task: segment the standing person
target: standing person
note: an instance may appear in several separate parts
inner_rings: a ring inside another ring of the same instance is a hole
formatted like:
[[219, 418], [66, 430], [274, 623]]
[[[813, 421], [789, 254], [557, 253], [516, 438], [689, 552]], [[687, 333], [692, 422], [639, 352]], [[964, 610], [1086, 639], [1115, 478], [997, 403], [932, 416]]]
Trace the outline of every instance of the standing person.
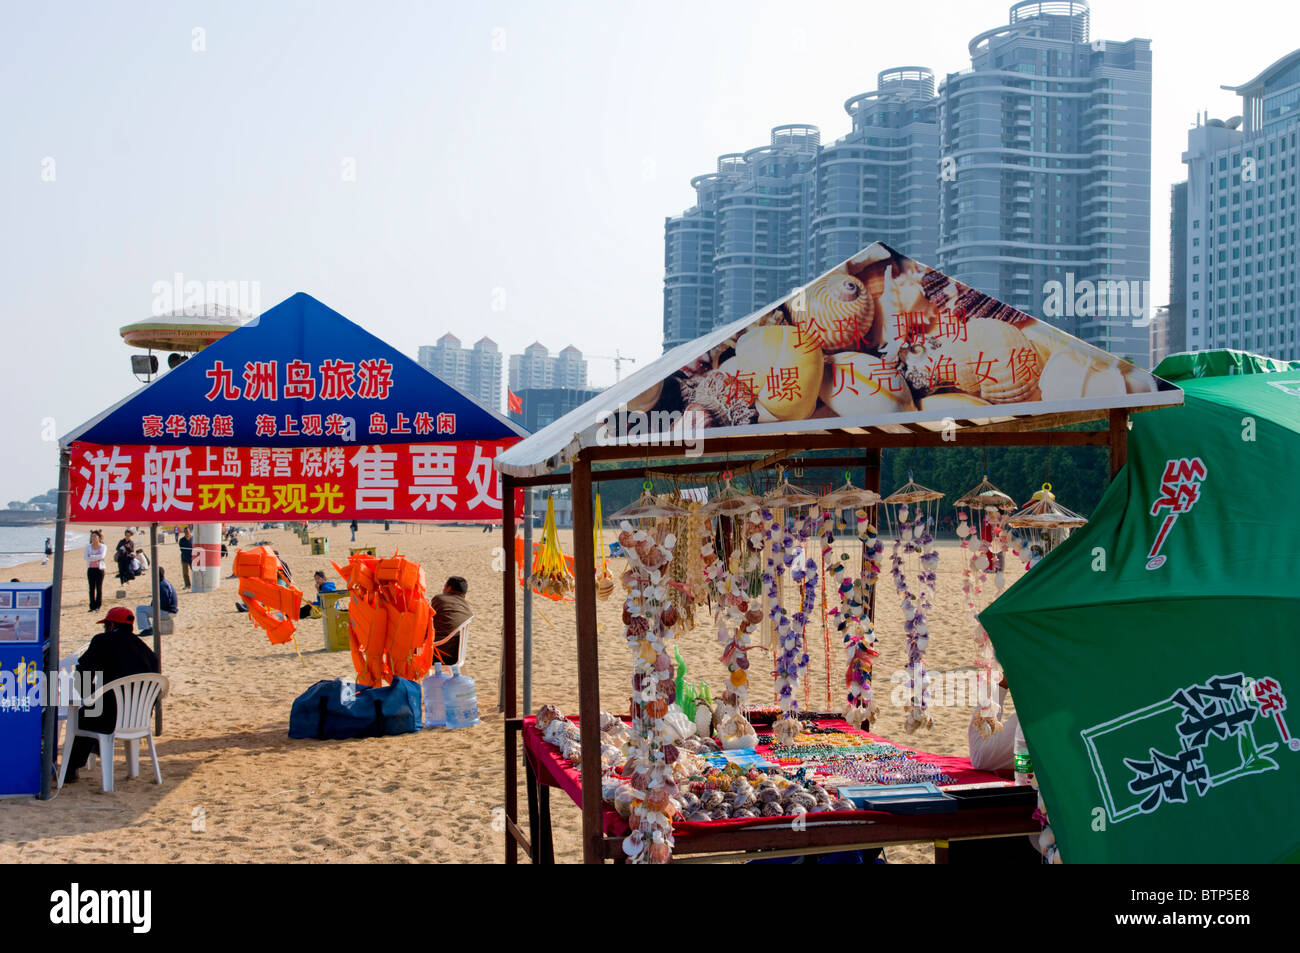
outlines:
[[[175, 616], [179, 612], [177, 592], [171, 582], [166, 579], [164, 569], [160, 566], [158, 570], [159, 576], [159, 601], [160, 617], [165, 619], [169, 616]], [[141, 636], [152, 634], [153, 623], [152, 614], [152, 604], [137, 606], [135, 618], [139, 620]]]
[[87, 575], [89, 591], [89, 612], [97, 612], [101, 608], [103, 584], [106, 568], [107, 548], [103, 540], [102, 532], [96, 529], [90, 533], [90, 540], [85, 549], [84, 554], [87, 566]]
[[131, 581], [134, 576], [132, 565], [135, 550], [132, 530], [128, 529], [124, 531], [123, 538], [117, 543], [115, 551], [115, 561], [118, 568], [118, 578], [123, 585]]
[[44, 557], [42, 561], [42, 565], [46, 565], [53, 553], [53, 547], [50, 538], [46, 538], [44, 545]]
[[178, 540], [180, 551], [182, 573], [183, 589], [188, 591], [191, 587], [191, 574], [193, 541], [190, 527], [186, 526], [183, 531], [183, 535]]
[[358, 528], [358, 524], [357, 520], [353, 519], [350, 524], [351, 536], [351, 541], [354, 542], [356, 541], [356, 535]]
[[443, 664], [454, 664], [459, 657], [460, 635], [451, 638], [452, 633], [474, 615], [466, 599], [467, 583], [463, 577], [453, 576], [448, 578], [441, 593], [434, 596], [431, 602], [434, 613], [434, 658]]
[[[114, 607], [98, 622], [105, 626], [104, 632], [95, 635], [77, 663], [77, 672], [92, 674], [96, 688], [128, 675], [160, 671], [157, 655], [133, 633], [134, 615], [124, 607]], [[110, 733], [116, 728], [116, 701], [111, 693], [103, 699], [101, 712], [97, 715], [81, 714], [77, 726], [93, 732]], [[78, 771], [85, 765], [89, 755], [97, 750], [97, 740], [86, 737], [76, 737], [68, 760], [66, 782], [78, 781]]]

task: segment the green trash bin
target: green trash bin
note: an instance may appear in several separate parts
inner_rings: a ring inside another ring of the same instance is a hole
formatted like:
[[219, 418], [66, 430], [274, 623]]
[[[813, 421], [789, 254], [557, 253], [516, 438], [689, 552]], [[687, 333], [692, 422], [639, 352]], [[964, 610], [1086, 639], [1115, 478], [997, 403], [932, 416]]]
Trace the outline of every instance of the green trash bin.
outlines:
[[321, 555], [328, 554], [329, 550], [329, 541], [327, 537], [310, 537], [311, 555]]
[[325, 647], [327, 651], [345, 651], [350, 649], [349, 628], [349, 616], [346, 605], [349, 593], [345, 590], [342, 591], [320, 593]]

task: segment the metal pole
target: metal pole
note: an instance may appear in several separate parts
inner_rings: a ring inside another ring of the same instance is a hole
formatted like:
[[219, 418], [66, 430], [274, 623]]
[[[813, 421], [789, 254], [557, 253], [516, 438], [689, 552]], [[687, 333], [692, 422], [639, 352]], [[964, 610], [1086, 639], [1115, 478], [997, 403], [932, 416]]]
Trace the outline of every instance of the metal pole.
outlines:
[[533, 491], [531, 487], [524, 490], [523, 507], [523, 518], [524, 522], [523, 541], [525, 568], [525, 583], [523, 590], [523, 710], [525, 715], [533, 712], [531, 685], [533, 641], [532, 640], [533, 593], [528, 580], [531, 568], [533, 541]]
[[42, 713], [42, 730], [43, 734], [41, 800], [49, 800], [52, 796], [52, 785], [57, 738], [59, 693], [58, 677], [60, 654], [61, 607], [69, 496], [70, 453], [62, 448], [60, 454], [55, 541], [53, 559], [49, 641], [44, 665], [46, 684], [44, 709]]
[[502, 541], [505, 552], [506, 570], [503, 574], [502, 695], [504, 703], [504, 798], [507, 823], [505, 833], [505, 863], [514, 865], [518, 860], [518, 849], [510, 825], [518, 817], [517, 802], [518, 763], [517, 742], [518, 736], [510, 721], [517, 716], [516, 679], [516, 617], [514, 566], [514, 544], [515, 540], [514, 483], [509, 477], [501, 475], [502, 517]]
[[[158, 523], [153, 521], [150, 526], [151, 599], [151, 621], [154, 649], [159, 665], [159, 674], [162, 670], [160, 599], [160, 588], [158, 556]], [[160, 699], [155, 707], [155, 735], [162, 735], [162, 704]]]

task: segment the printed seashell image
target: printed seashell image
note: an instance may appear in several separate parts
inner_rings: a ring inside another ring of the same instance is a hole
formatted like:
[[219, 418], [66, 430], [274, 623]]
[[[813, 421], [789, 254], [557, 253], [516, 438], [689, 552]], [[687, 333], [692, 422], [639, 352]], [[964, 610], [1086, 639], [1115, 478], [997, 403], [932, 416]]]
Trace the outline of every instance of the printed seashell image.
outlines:
[[861, 281], [846, 272], [832, 272], [815, 280], [791, 298], [791, 320], [801, 332], [803, 340], [816, 342], [827, 352], [858, 349], [871, 345], [873, 327], [876, 323], [874, 301]]
[[923, 286], [923, 275], [914, 262], [909, 264], [896, 276], [890, 268], [885, 271], [879, 305], [883, 327], [884, 339], [891, 341], [908, 341], [923, 338], [935, 332], [939, 316], [938, 308], [926, 297]]
[[860, 352], [847, 351], [833, 355], [827, 362], [819, 395], [822, 401], [837, 415], [849, 417], [911, 411], [915, 409], [911, 391], [896, 368], [887, 359]]
[[1126, 382], [1118, 360], [1107, 355], [1090, 355], [1074, 348], [1064, 348], [1055, 352], [1043, 370], [1040, 382], [1043, 400], [1062, 400], [1119, 396], [1126, 393]]
[[992, 406], [989, 402], [967, 394], [955, 392], [948, 392], [929, 395], [923, 398], [918, 403], [918, 409], [931, 412], [950, 413], [955, 416], [967, 414], [972, 407], [983, 407]]
[[823, 372], [823, 352], [819, 346], [800, 341], [799, 330], [792, 326], [752, 328], [740, 337], [736, 346], [737, 373], [740, 380], [751, 381], [757, 394], [758, 404], [779, 421], [807, 419], [816, 405]]

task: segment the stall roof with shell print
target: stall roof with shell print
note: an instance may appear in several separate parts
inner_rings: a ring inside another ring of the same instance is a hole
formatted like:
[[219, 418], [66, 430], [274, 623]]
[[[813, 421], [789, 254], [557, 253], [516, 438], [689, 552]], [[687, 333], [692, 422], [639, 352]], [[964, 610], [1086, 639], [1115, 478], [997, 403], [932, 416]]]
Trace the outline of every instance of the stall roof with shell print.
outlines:
[[1146, 371], [897, 252], [877, 242], [774, 304], [678, 347], [497, 457], [497, 467], [512, 477], [540, 476], [568, 465], [582, 448], [626, 446], [632, 456], [674, 454], [673, 447], [695, 447], [707, 456], [710, 438], [843, 432], [862, 435], [962, 429], [1037, 429], [1104, 417], [1113, 409], [1135, 410], [1183, 403], [1182, 390]]

